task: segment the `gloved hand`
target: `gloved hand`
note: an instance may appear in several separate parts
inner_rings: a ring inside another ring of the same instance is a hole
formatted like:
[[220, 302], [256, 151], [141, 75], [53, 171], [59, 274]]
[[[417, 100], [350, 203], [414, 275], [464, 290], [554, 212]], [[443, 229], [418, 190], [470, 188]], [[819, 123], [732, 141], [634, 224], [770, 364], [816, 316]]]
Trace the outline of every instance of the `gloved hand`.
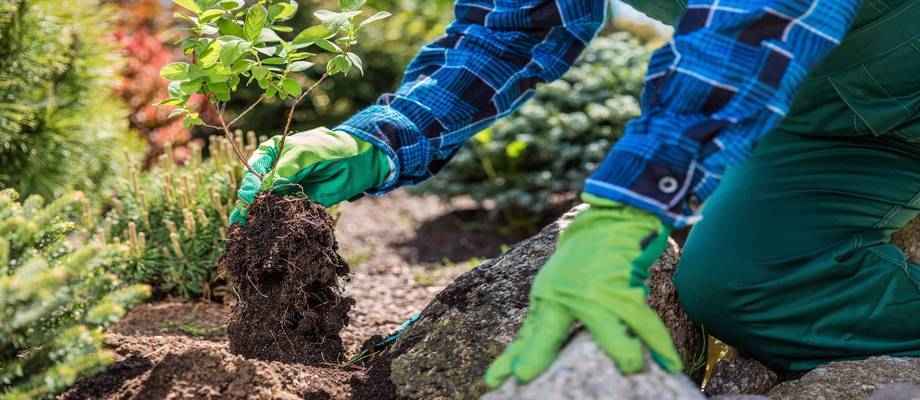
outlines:
[[638, 372], [644, 368], [643, 344], [651, 351], [653, 359], [669, 372], [682, 371], [682, 363], [667, 329], [656, 314], [646, 303], [647, 289], [645, 285], [649, 267], [665, 249], [670, 229], [663, 226], [657, 217], [634, 208], [584, 193], [582, 199], [592, 206], [579, 215], [561, 235], [555, 253], [537, 275], [531, 290], [529, 311], [517, 337], [487, 371], [484, 381], [495, 389], [513, 374], [521, 384], [534, 379], [550, 366], [556, 358], [561, 346], [569, 338], [576, 320], [583, 323], [599, 346], [604, 349], [624, 374]]
[[[249, 163], [253, 170], [263, 175], [264, 179], [246, 170], [238, 194], [237, 204], [230, 216], [230, 223], [245, 223], [248, 207], [260, 192], [269, 191], [280, 194], [298, 193], [303, 192], [313, 201], [327, 207], [359, 196], [368, 190], [382, 184], [392, 169], [385, 153], [367, 142], [345, 133], [321, 128], [290, 135], [286, 140], [281, 155], [277, 154], [281, 136], [276, 136], [261, 144], [250, 158]], [[280, 157], [275, 169], [271, 170], [274, 160]]]

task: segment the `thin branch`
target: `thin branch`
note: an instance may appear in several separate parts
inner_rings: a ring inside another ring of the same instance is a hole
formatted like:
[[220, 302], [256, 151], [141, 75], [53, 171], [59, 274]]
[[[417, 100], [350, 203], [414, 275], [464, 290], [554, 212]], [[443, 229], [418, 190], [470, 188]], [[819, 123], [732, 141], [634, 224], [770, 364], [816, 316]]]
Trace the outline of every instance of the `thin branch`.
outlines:
[[231, 127], [248, 113], [251, 111], [264, 100], [265, 96], [262, 95], [251, 105], [247, 108], [235, 118], [228, 123], [228, 126]]
[[[224, 132], [234, 152], [238, 158], [241, 163], [246, 167], [249, 172], [257, 176], [261, 179], [263, 175], [256, 172], [252, 168], [246, 160], [235, 139], [223, 117], [223, 112], [219, 112], [218, 117]], [[220, 105], [218, 108], [220, 109]]]
[[328, 73], [324, 73], [318, 80], [298, 97], [291, 106], [288, 115], [287, 119], [277, 151], [278, 157], [276, 157], [272, 166], [273, 171], [283, 151], [286, 139], [290, 132], [294, 113], [297, 107], [307, 95], [308, 95], [316, 88], [329, 76]]

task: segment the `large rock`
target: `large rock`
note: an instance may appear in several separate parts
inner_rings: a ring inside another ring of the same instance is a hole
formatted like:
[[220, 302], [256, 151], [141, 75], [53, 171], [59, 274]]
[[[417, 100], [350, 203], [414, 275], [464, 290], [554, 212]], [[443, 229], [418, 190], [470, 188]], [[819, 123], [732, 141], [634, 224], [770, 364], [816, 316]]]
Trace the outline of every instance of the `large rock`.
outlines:
[[[503, 255], [485, 262], [474, 270], [462, 275], [436, 297], [422, 313], [420, 318], [403, 336], [389, 354], [389, 376], [400, 398], [413, 399], [474, 399], [485, 393], [486, 388], [481, 378], [489, 365], [513, 339], [524, 318], [528, 303], [528, 293], [534, 276], [553, 252], [558, 234], [585, 207], [580, 205], [533, 237], [520, 243]], [[656, 273], [673, 273], [679, 250], [673, 241], [666, 255], [655, 269]], [[671, 300], [659, 302], [656, 307], [664, 311], [666, 320], [684, 321], [674, 295]], [[702, 346], [702, 340], [689, 339], [701, 333], [686, 331], [694, 326], [688, 323], [678, 323], [676, 335], [680, 342]], [[698, 349], [681, 349], [682, 354], [699, 354]], [[653, 292], [673, 293], [673, 284], [670, 289], [653, 289]], [[659, 278], [651, 280], [670, 284], [670, 279]], [[582, 379], [596, 379], [590, 374], [585, 374]]]
[[[887, 385], [901, 383], [920, 385], [920, 358], [911, 359], [887, 357], [876, 357], [865, 360], [837, 362], [825, 365], [809, 372], [798, 380], [782, 383], [767, 394], [770, 399], [781, 400], [864, 400], [870, 398], [876, 390]], [[898, 399], [899, 391], [888, 388], [877, 395], [882, 399]]]
[[695, 384], [685, 375], [665, 373], [656, 363], [649, 360], [647, 370], [642, 373], [626, 376], [622, 375], [602, 350], [594, 343], [589, 334], [582, 332], [562, 351], [559, 358], [548, 371], [527, 385], [519, 385], [512, 379], [497, 391], [484, 395], [481, 400], [541, 400], [545, 399], [568, 400], [603, 399], [646, 400], [701, 400], [705, 399]]

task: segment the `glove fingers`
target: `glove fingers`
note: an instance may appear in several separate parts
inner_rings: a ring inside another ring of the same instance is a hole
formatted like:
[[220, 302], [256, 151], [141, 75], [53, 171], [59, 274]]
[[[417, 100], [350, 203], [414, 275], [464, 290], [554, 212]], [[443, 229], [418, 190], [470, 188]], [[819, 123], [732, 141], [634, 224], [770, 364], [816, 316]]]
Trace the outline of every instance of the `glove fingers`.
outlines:
[[680, 372], [683, 368], [681, 358], [674, 345], [669, 331], [655, 312], [644, 304], [633, 305], [625, 303], [620, 307], [629, 307], [630, 311], [621, 313], [625, 324], [635, 332], [652, 353], [653, 357], [663, 369], [669, 372]]
[[512, 364], [514, 360], [518, 355], [523, 347], [523, 342], [516, 338], [489, 367], [486, 372], [484, 379], [488, 387], [493, 389], [502, 385], [512, 374]]
[[557, 357], [560, 348], [569, 336], [574, 319], [563, 306], [553, 302], [536, 302], [536, 312], [528, 317], [528, 325], [531, 329], [525, 339], [524, 345], [525, 349], [512, 363], [513, 374], [519, 382], [526, 383], [537, 377], [550, 366]]
[[579, 319], [584, 323], [595, 341], [611, 358], [625, 375], [643, 370], [644, 363], [641, 342], [629, 332], [626, 325], [613, 313], [602, 309], [595, 308], [584, 311], [578, 314]]

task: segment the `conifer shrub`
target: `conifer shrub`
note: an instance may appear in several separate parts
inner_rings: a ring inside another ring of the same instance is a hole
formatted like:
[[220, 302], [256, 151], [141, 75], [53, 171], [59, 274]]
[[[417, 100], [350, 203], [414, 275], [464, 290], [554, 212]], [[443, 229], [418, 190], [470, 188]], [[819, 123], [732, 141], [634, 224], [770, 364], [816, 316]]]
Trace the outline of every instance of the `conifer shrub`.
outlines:
[[[129, 282], [150, 284], [160, 294], [211, 298], [220, 287], [217, 282], [216, 262], [224, 250], [230, 212], [235, 201], [235, 195], [243, 166], [238, 162], [225, 138], [212, 136], [207, 159], [203, 158], [201, 146], [193, 142], [190, 146], [191, 155], [184, 165], [179, 165], [168, 156], [173, 152], [167, 151], [153, 167], [144, 172], [137, 168], [129, 169], [114, 181], [110, 208], [100, 232], [110, 241], [122, 243], [128, 247], [132, 256], [116, 268], [116, 272]], [[257, 139], [251, 132], [240, 147], [247, 155], [255, 149]]]
[[123, 246], [105, 244], [90, 236], [86, 227], [96, 220], [82, 192], [69, 192], [47, 205], [42, 197], [33, 195], [20, 202], [18, 194], [11, 189], [0, 191], [0, 318], [3, 322], [0, 326], [0, 400], [43, 398], [64, 389], [81, 376], [95, 372], [112, 361], [113, 355], [103, 349], [102, 338], [103, 329], [116, 321], [132, 306], [148, 296], [150, 289], [143, 285], [125, 286], [109, 269], [129, 256]]
[[91, 189], [111, 171], [110, 156], [126, 135], [127, 121], [125, 112], [119, 100], [111, 95], [112, 85], [117, 82], [118, 52], [114, 50], [108, 35], [110, 12], [96, 0], [7, 0], [0, 3], [0, 166], [0, 187], [16, 188], [22, 195], [39, 194], [49, 197], [72, 188]]
[[530, 219], [541, 216], [561, 200], [571, 199], [581, 188], [585, 179], [596, 167], [619, 137], [627, 121], [639, 115], [638, 99], [650, 50], [627, 32], [597, 38], [574, 66], [561, 80], [539, 86], [533, 99], [512, 115], [474, 137], [439, 175], [417, 188], [416, 192], [431, 193], [448, 198], [460, 195], [470, 195], [477, 201], [494, 203], [496, 209], [512, 219]]

